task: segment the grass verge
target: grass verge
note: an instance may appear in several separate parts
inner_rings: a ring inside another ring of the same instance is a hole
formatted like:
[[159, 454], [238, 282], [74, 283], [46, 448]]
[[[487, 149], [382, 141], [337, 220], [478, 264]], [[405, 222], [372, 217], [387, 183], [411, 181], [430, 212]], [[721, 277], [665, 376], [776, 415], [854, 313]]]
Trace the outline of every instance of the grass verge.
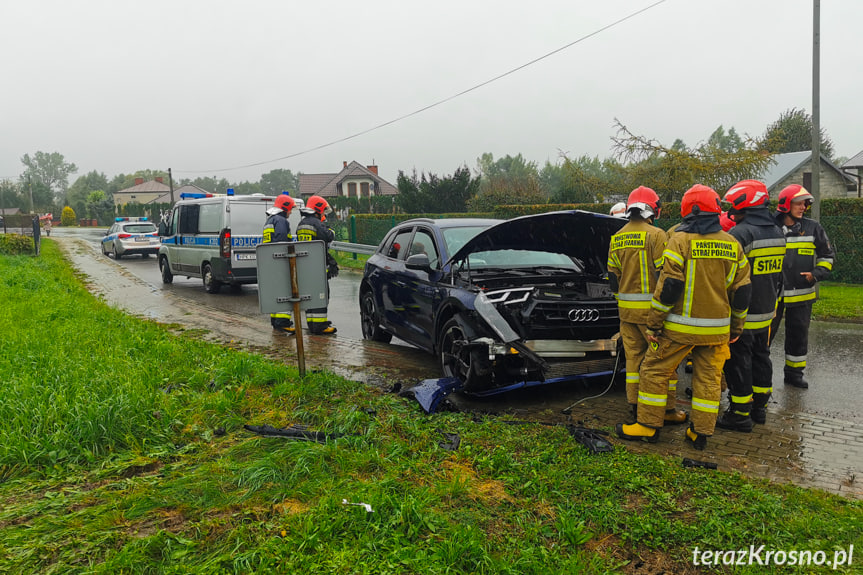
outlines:
[[830, 282], [819, 283], [819, 298], [813, 306], [813, 319], [825, 321], [846, 321], [863, 322], [863, 286]]
[[[499, 418], [453, 413], [425, 416], [416, 404], [325, 372], [313, 372], [300, 379], [296, 370], [256, 355], [173, 334], [155, 323], [131, 318], [93, 298], [73, 275], [52, 242], [44, 242], [42, 257], [0, 256], [0, 373], [4, 373], [0, 410], [0, 573], [602, 573], [693, 572], [692, 549], [733, 550], [762, 545], [773, 550], [807, 549], [829, 553], [863, 543], [863, 505], [825, 493], [699, 469], [682, 469], [679, 461], [617, 450], [592, 457], [560, 427], [509, 424]], [[256, 436], [242, 428], [244, 424], [297, 425], [328, 434], [322, 443]], [[460, 434], [459, 450], [442, 449], [443, 432]], [[766, 572], [758, 566], [732, 572]]]

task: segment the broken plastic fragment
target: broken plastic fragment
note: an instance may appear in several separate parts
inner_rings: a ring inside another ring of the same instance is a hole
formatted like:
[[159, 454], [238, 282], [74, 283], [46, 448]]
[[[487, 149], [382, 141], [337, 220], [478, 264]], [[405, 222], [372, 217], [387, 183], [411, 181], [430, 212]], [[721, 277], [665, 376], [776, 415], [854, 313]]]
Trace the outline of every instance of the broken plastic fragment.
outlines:
[[373, 510], [370, 504], [364, 503], [355, 503], [349, 502], [345, 499], [343, 499], [342, 502], [343, 505], [347, 505], [358, 506], [362, 507], [369, 513], [373, 512]]

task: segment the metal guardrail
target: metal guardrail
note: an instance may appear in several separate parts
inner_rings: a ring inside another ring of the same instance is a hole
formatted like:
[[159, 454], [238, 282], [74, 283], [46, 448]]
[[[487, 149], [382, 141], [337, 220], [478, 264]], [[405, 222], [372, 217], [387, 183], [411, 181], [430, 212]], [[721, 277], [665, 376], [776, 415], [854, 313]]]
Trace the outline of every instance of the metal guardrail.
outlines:
[[375, 253], [378, 247], [376, 246], [337, 241], [330, 242], [330, 248], [334, 250], [358, 254], [371, 255]]

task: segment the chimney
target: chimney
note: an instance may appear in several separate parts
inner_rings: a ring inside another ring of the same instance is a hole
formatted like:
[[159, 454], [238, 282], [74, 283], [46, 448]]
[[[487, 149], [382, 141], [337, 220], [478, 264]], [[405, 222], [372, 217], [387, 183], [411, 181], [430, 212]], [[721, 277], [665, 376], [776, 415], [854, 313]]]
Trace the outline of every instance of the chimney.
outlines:
[[161, 184], [162, 182], [163, 184], [163, 177], [155, 177], [155, 181]]
[[378, 166], [376, 165], [371, 165], [367, 166], [367, 168], [368, 170], [376, 175], [378, 175]]
[[347, 161], [343, 161], [343, 168], [346, 168], [347, 166]]
[[135, 178], [135, 186], [140, 185], [144, 183], [144, 179], [142, 178]]

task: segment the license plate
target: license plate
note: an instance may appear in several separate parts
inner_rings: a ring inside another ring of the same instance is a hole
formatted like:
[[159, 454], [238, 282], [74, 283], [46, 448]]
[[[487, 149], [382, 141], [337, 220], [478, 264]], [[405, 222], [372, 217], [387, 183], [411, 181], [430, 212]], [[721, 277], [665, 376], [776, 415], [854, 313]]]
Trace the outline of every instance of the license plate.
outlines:
[[149, 242], [149, 238], [145, 237], [135, 237], [134, 240], [136, 242]]
[[237, 253], [235, 258], [239, 261], [257, 260], [256, 259], [256, 253]]

